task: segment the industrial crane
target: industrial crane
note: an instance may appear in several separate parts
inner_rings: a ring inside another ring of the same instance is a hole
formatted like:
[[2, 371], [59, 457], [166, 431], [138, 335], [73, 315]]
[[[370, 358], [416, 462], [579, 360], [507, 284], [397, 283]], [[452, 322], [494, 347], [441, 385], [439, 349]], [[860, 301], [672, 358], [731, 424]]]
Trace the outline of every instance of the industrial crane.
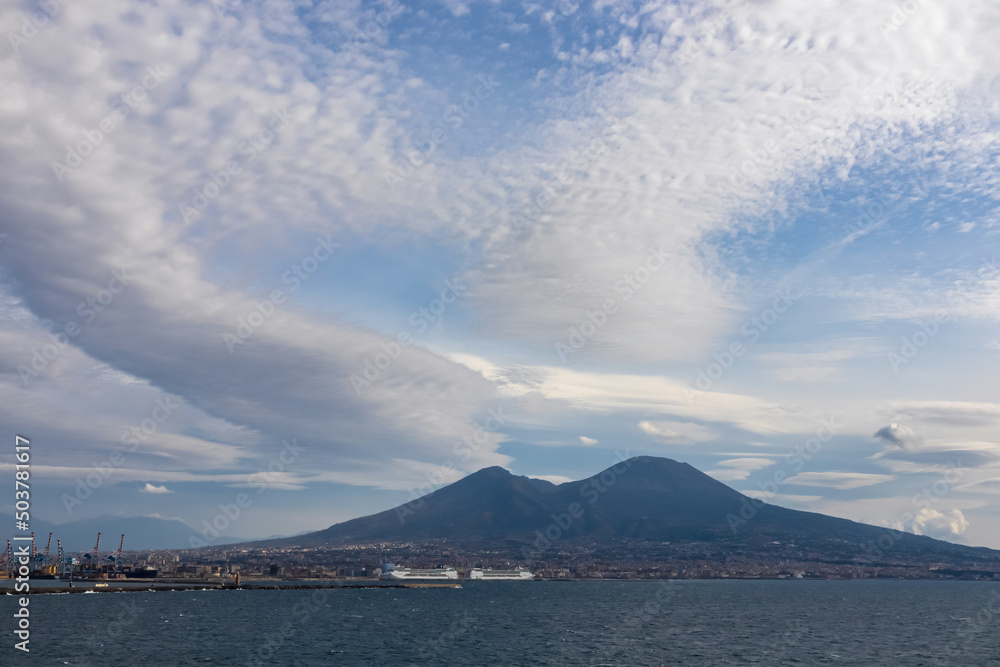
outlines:
[[66, 572], [66, 562], [61, 544], [61, 540], [57, 538], [57, 561], [61, 570], [60, 576], [64, 579]]
[[42, 553], [38, 552], [33, 543], [34, 570], [42, 574], [49, 575], [54, 575], [56, 569], [51, 564], [50, 551], [51, 541], [53, 533], [50, 532], [46, 546]]
[[124, 534], [122, 534], [119, 549], [115, 552], [111, 553], [106, 557], [107, 571], [109, 575], [113, 572], [120, 572], [122, 569], [121, 561], [122, 557], [122, 552], [124, 540]]
[[[100, 567], [99, 556], [99, 549], [101, 533], [98, 531], [96, 544], [92, 553], [86, 553], [83, 557], [90, 565], [90, 571], [92, 572], [99, 571]], [[95, 568], [95, 562], [96, 564], [96, 571]]]
[[116, 569], [119, 573], [123, 571], [123, 554], [123, 549], [125, 534], [122, 534], [120, 544], [116, 554]]

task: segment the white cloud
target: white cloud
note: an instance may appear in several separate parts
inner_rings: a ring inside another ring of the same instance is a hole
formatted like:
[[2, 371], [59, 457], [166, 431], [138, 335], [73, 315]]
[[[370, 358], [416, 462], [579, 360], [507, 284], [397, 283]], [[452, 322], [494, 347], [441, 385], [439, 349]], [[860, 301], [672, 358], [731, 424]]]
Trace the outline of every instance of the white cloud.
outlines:
[[712, 469], [704, 472], [708, 475], [719, 481], [724, 482], [743, 480], [749, 478], [750, 472], [746, 470], [734, 469]]
[[890, 407], [897, 414], [908, 418], [913, 421], [929, 422], [949, 426], [995, 426], [1000, 425], [1000, 404], [984, 402], [931, 401], [908, 401], [892, 403]]
[[757, 457], [744, 457], [718, 461], [718, 465], [726, 467], [750, 471], [764, 468], [774, 464], [776, 462], [772, 459]]
[[954, 541], [960, 539], [965, 531], [969, 528], [970, 524], [961, 510], [954, 509], [943, 512], [928, 508], [922, 508], [913, 521], [911, 527], [912, 532], [919, 535], [926, 535], [938, 539]]
[[773, 372], [774, 377], [779, 380], [785, 382], [813, 383], [833, 381], [840, 378], [842, 373], [839, 369], [831, 367], [817, 366], [802, 366], [804, 367], [778, 369]]
[[593, 446], [599, 444], [599, 440], [585, 436], [579, 436], [579, 439], [582, 444], [586, 446]]
[[769, 458], [757, 457], [742, 457], [719, 461], [717, 465], [722, 467], [706, 471], [706, 474], [720, 481], [727, 482], [747, 479], [752, 471], [764, 468], [773, 464], [775, 461]]
[[740, 492], [747, 496], [763, 500], [771, 504], [783, 506], [811, 503], [821, 500], [823, 496], [815, 495], [775, 494], [768, 493], [759, 489], [740, 490]]
[[956, 490], [980, 492], [983, 493], [1000, 494], [1000, 477], [977, 480], [956, 486]]
[[148, 483], [146, 483], [144, 487], [140, 491], [144, 493], [160, 494], [173, 493], [173, 491], [169, 489], [165, 486], [158, 486]]
[[589, 372], [554, 366], [504, 366], [474, 355], [452, 354], [449, 358], [477, 371], [496, 385], [501, 394], [512, 398], [537, 397], [557, 402], [573, 408], [604, 414], [632, 412], [672, 415], [713, 422], [730, 423], [755, 433], [770, 435], [777, 432], [810, 432], [815, 430], [815, 422], [811, 415], [796, 415], [773, 403], [751, 396], [709, 391], [692, 391], [681, 382], [670, 377]]
[[697, 442], [704, 442], [717, 439], [718, 434], [710, 429], [695, 423], [664, 421], [640, 421], [637, 426], [641, 431], [653, 438], [662, 442], [677, 444], [693, 444]]
[[805, 486], [815, 486], [847, 490], [884, 483], [895, 478], [890, 475], [866, 473], [842, 472], [804, 472], [787, 479], [787, 483]]
[[554, 484], [558, 485], [569, 482], [574, 481], [570, 478], [565, 476], [555, 475], [531, 475], [532, 478], [548, 481]]

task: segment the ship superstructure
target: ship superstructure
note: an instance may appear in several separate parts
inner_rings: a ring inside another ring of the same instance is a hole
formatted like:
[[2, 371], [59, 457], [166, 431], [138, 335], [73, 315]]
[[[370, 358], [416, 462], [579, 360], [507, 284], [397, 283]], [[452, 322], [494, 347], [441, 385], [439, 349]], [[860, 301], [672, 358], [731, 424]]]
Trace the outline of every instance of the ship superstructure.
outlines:
[[430, 569], [420, 569], [397, 566], [383, 560], [382, 567], [382, 571], [379, 578], [383, 580], [458, 580], [458, 573], [456, 569], [452, 567], [442, 567]]
[[506, 570], [499, 570], [476, 568], [469, 570], [468, 577], [471, 580], [506, 580], [525, 581], [534, 579], [534, 574], [528, 570], [521, 568]]

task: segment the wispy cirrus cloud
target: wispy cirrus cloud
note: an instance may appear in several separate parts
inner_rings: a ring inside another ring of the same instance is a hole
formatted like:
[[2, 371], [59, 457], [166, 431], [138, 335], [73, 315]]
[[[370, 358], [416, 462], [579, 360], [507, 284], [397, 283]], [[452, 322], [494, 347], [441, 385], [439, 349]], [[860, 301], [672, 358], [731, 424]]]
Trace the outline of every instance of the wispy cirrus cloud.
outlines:
[[895, 477], [891, 475], [868, 473], [846, 472], [803, 472], [789, 478], [788, 483], [794, 485], [824, 487], [842, 490], [850, 490], [880, 484], [894, 479]]

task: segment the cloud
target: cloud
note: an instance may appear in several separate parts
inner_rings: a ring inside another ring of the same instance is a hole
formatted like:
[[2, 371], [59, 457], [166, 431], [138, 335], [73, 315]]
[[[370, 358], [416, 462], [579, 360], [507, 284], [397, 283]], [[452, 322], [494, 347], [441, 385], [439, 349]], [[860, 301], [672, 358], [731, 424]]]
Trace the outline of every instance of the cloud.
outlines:
[[775, 461], [769, 458], [757, 457], [742, 457], [719, 461], [717, 465], [722, 467], [706, 471], [706, 474], [720, 481], [735, 481], [747, 479], [752, 471], [764, 468], [773, 464]]
[[899, 415], [911, 419], [948, 426], [989, 426], [1000, 425], [1000, 404], [983, 402], [931, 401], [910, 401], [893, 403], [891, 407]]
[[773, 372], [774, 377], [779, 380], [785, 382], [812, 383], [827, 382], [838, 379], [842, 376], [842, 370], [831, 367], [809, 366], [803, 366], [804, 367], [778, 369]]
[[776, 463], [773, 459], [758, 457], [744, 457], [720, 461], [717, 465], [751, 471], [767, 467]]
[[733, 469], [712, 469], [704, 471], [706, 474], [721, 482], [736, 481], [747, 479], [751, 473], [747, 470]]
[[880, 474], [845, 472], [805, 472], [794, 476], [788, 479], [786, 483], [804, 486], [813, 486], [831, 488], [843, 490], [849, 490], [874, 485], [893, 480], [895, 476]]
[[950, 469], [992, 467], [1000, 463], [1000, 444], [989, 442], [965, 442], [933, 441], [913, 445], [906, 449], [893, 446], [870, 457], [873, 461], [895, 472], [907, 473], [928, 472], [940, 472]]
[[924, 535], [938, 539], [953, 541], [959, 540], [970, 525], [962, 511], [955, 509], [943, 512], [928, 508], [923, 508], [914, 518], [910, 527], [911, 532], [918, 535]]
[[159, 494], [173, 493], [173, 491], [169, 489], [165, 486], [158, 486], [148, 483], [146, 483], [144, 487], [140, 490], [144, 493]]
[[914, 443], [918, 443], [919, 439], [911, 428], [901, 424], [893, 423], [889, 425], [881, 428], [873, 434], [873, 437], [885, 443], [897, 446], [904, 449], [908, 449]]
[[651, 437], [662, 442], [678, 444], [692, 444], [698, 442], [716, 440], [719, 435], [710, 429], [695, 423], [664, 421], [642, 421], [637, 424], [639, 429]]
[[532, 478], [551, 482], [552, 483], [558, 485], [569, 482], [575, 481], [568, 477], [557, 475], [531, 475]]
[[809, 503], [815, 502], [821, 500], [823, 496], [815, 495], [775, 494], [768, 493], [759, 489], [749, 489], [739, 491], [750, 497], [760, 499], [772, 504], [785, 506], [790, 504]]
[[500, 395], [520, 399], [533, 397], [543, 399], [569, 407], [604, 414], [635, 412], [672, 415], [705, 421], [729, 423], [754, 433], [769, 435], [779, 432], [810, 432], [815, 430], [815, 420], [794, 414], [778, 405], [753, 396], [710, 391], [692, 392], [683, 382], [667, 376], [590, 372], [555, 366], [506, 366], [481, 357], [465, 354], [453, 354], [448, 357], [476, 371], [496, 385]]
[[995, 494], [1000, 494], [1000, 477], [982, 479], [954, 487], [958, 490], [980, 492]]
[[579, 436], [579, 439], [582, 444], [586, 446], [592, 446], [597, 445], [599, 441], [596, 439], [585, 436]]

